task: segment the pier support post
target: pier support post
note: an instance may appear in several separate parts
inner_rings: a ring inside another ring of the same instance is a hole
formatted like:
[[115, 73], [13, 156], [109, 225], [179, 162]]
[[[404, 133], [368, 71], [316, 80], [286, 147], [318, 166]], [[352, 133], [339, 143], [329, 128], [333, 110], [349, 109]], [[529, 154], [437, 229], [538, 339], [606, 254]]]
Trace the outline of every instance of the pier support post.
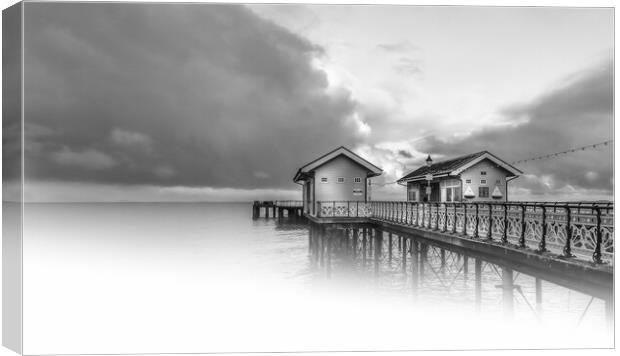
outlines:
[[359, 229], [355, 228], [353, 230], [353, 239], [352, 243], [353, 249], [353, 259], [355, 259], [357, 255], [357, 250], [358, 234], [358, 230]]
[[418, 286], [419, 282], [418, 277], [419, 264], [418, 247], [418, 242], [412, 239], [411, 242], [411, 254], [412, 262], [411, 260], [412, 274], [412, 286], [413, 290], [414, 298], [418, 296]]
[[403, 237], [402, 250], [402, 270], [405, 275], [406, 275], [406, 257], [407, 243], [407, 239]]
[[391, 265], [392, 259], [392, 233], [388, 233], [388, 261]]
[[374, 229], [375, 235], [375, 239], [377, 240], [373, 243], [375, 244], [374, 257], [375, 277], [379, 277], [379, 273], [380, 273], [379, 269], [381, 256], [382, 252], [382, 231], [378, 229]]
[[467, 283], [468, 279], [468, 257], [465, 253], [463, 256], [463, 266], [464, 282]]
[[507, 319], [512, 319], [514, 312], [514, 292], [513, 277], [513, 273], [512, 269], [506, 268], [502, 268], [502, 287], [503, 303], [504, 317]]
[[475, 258], [475, 297], [476, 311], [479, 312], [481, 307], [481, 285], [482, 287], [481, 278], [482, 266], [482, 262], [479, 258]]
[[542, 316], [542, 310], [543, 312], [542, 305], [542, 280], [536, 277], [535, 281], [535, 285], [536, 303], [536, 310], [538, 319], [540, 320]]

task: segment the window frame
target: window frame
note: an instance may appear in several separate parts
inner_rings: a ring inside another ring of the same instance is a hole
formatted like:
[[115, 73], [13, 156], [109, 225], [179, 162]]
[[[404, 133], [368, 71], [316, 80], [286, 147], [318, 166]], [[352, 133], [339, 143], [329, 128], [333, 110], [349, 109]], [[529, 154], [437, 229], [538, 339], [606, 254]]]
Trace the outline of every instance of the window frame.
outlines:
[[337, 177], [336, 182], [336, 183], [340, 184], [344, 184], [346, 181], [345, 177]]
[[[478, 187], [478, 197], [481, 198], [489, 198], [490, 195], [489, 188], [488, 186], [482, 186]], [[486, 192], [484, 195], [483, 192]]]
[[360, 177], [354, 177], [354, 181], [352, 182], [360, 184], [362, 183], [362, 178]]
[[325, 184], [329, 183], [329, 181], [328, 177], [320, 177], [320, 180], [319, 180], [321, 184]]

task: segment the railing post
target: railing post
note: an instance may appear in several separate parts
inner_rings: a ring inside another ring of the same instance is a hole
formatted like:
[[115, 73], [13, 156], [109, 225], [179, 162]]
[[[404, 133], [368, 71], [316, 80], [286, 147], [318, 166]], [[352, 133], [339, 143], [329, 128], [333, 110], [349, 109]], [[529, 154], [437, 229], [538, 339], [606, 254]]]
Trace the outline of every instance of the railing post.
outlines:
[[332, 208], [333, 206], [332, 213], [332, 217], [335, 217], [335, 203], [337, 202], [333, 201], [332, 206], [333, 204]]
[[474, 203], [475, 205], [475, 228], [473, 236], [474, 238], [478, 238], [479, 236], [479, 205], [478, 203]]
[[565, 245], [563, 249], [563, 256], [566, 257], [573, 257], [571, 249], [572, 236], [571, 217], [571, 210], [569, 206], [568, 205], [565, 207], [566, 211], [566, 238]]
[[519, 242], [519, 246], [523, 248], [526, 246], [525, 241], [525, 234], [526, 226], [525, 217], [526, 205], [521, 204], [521, 232]]
[[487, 239], [491, 241], [493, 240], [492, 234], [493, 220], [493, 206], [490, 202], [488, 205], [489, 209], [489, 217], [488, 230]]
[[539, 252], [543, 252], [547, 251], [546, 246], [546, 234], [547, 230], [546, 217], [546, 207], [543, 205], [541, 206], [542, 210], [542, 226], [541, 239], [539, 243], [538, 253]]
[[[350, 217], [350, 201], [347, 201], [347, 216]], [[356, 210], [356, 215], [357, 217], [358, 213]]]
[[597, 225], [596, 226], [596, 243], [594, 251], [592, 258], [593, 258], [594, 263], [599, 264], [603, 263], [602, 258], [602, 254], [601, 250], [602, 246], [601, 220], [601, 212], [599, 207], [598, 206], [594, 208], [596, 212]]
[[425, 205], [426, 204], [422, 203], [422, 222], [421, 226], [423, 227], [427, 227], [425, 225]]
[[504, 213], [504, 225], [502, 235], [502, 243], [505, 244], [508, 242], [507, 237], [508, 223], [507, 216], [507, 212], [508, 208], [507, 204], [501, 204], [503, 205]]
[[445, 232], [447, 231], [447, 225], [448, 217], [447, 213], [448, 211], [448, 207], [447, 203], [444, 203], [444, 225], [442, 231]]
[[436, 203], [436, 217], [435, 226], [435, 230], [439, 230], [439, 203]]
[[457, 217], [457, 205], [458, 204], [454, 203], [454, 218], [453, 222], [452, 233], [456, 233]]
[[463, 203], [463, 229], [462, 234], [463, 236], [467, 236], [467, 203]]

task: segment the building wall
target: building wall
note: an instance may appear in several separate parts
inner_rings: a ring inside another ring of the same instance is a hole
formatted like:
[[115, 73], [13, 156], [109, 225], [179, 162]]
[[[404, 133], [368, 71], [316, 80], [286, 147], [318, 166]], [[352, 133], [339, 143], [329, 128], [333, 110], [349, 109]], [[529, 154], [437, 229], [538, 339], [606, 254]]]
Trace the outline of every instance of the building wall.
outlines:
[[[315, 183], [315, 201], [331, 201], [335, 200], [350, 201], [365, 201], [366, 197], [366, 177], [367, 173], [366, 169], [358, 165], [358, 164], [343, 156], [339, 156], [317, 168], [314, 175]], [[344, 183], [337, 183], [337, 177], [345, 177]], [[354, 183], [354, 177], [361, 177], [361, 183]], [[320, 178], [328, 178], [328, 183], [322, 183]], [[354, 193], [354, 189], [359, 191], [359, 195]]]
[[[506, 201], [506, 177], [507, 173], [504, 169], [497, 167], [494, 163], [489, 160], [484, 160], [473, 166], [461, 173], [463, 201], [473, 202], [482, 201]], [[485, 186], [489, 187], [489, 198], [480, 198], [478, 195], [480, 186]], [[471, 188], [475, 195], [475, 197], [466, 199], [464, 196], [468, 186]], [[497, 186], [502, 194], [502, 198], [493, 198], [492, 193], [496, 186]], [[486, 179], [486, 184], [481, 184], [481, 179]], [[481, 175], [480, 171], [486, 171], [486, 175]], [[471, 183], [467, 183], [467, 180], [471, 180]]]

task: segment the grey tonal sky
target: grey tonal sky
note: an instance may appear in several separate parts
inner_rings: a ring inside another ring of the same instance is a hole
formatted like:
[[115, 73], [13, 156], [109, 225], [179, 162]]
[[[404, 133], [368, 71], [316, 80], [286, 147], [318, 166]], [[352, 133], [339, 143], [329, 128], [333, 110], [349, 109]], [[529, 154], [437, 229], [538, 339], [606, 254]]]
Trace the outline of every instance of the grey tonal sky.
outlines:
[[[349, 147], [386, 171], [375, 183], [391, 182], [422, 164], [429, 152], [435, 161], [485, 149], [510, 162], [613, 138], [613, 10], [600, 8], [538, 8], [294, 5], [131, 4], [113, 3], [84, 4], [26, 3], [25, 8], [25, 100], [27, 200], [238, 200], [298, 198], [299, 187], [291, 181], [297, 167], [342, 144]], [[517, 166], [527, 174], [512, 183], [510, 199], [611, 199], [613, 185], [612, 148], [604, 147]], [[373, 198], [405, 198], [404, 187], [391, 184], [373, 187]]]

